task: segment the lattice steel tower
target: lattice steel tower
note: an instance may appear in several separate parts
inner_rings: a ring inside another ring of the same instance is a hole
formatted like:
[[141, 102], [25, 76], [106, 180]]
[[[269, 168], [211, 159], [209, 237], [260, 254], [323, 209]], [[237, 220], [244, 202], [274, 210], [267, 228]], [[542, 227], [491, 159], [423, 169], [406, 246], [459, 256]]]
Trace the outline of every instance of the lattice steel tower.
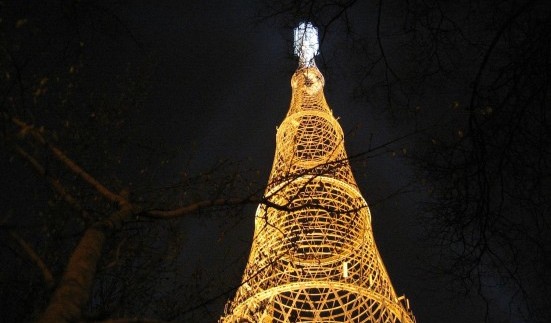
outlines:
[[222, 322], [416, 322], [404, 297], [397, 297], [377, 249], [372, 234], [370, 211], [354, 180], [344, 147], [342, 130], [327, 104], [323, 94], [324, 78], [315, 65], [314, 58], [318, 51], [317, 29], [309, 23], [302, 23], [295, 31], [295, 53], [299, 58], [299, 67], [292, 77], [292, 98], [289, 111], [277, 132], [276, 152], [268, 186], [265, 193], [265, 202], [261, 203], [256, 212], [254, 240], [242, 282], [233, 300], [228, 303]]

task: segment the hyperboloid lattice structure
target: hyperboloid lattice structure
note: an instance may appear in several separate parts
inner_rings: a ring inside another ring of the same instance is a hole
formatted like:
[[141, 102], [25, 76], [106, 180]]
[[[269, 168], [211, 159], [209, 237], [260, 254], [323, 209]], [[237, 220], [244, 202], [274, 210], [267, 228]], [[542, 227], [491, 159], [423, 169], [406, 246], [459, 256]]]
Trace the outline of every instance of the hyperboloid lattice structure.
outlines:
[[397, 297], [373, 239], [370, 211], [354, 180], [344, 147], [343, 131], [326, 102], [323, 91], [324, 79], [314, 62], [314, 56], [317, 52], [317, 30], [307, 22], [295, 30], [295, 52], [300, 60], [299, 67], [292, 77], [292, 97], [289, 112], [277, 131], [276, 150], [272, 171], [265, 195], [265, 202], [260, 204], [256, 212], [254, 240], [242, 281], [233, 300], [228, 302], [223, 322], [416, 322], [404, 297]]

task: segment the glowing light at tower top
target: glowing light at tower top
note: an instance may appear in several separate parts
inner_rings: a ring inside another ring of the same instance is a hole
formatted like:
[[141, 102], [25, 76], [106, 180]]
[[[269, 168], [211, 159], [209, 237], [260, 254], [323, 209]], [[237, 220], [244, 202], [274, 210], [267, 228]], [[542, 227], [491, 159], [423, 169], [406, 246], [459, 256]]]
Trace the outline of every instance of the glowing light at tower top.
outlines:
[[312, 23], [308, 22], [301, 22], [298, 27], [294, 29], [294, 54], [299, 57], [299, 68], [306, 67], [310, 67], [315, 66], [315, 62], [314, 58], [319, 52], [318, 31], [316, 27], [314, 27]]

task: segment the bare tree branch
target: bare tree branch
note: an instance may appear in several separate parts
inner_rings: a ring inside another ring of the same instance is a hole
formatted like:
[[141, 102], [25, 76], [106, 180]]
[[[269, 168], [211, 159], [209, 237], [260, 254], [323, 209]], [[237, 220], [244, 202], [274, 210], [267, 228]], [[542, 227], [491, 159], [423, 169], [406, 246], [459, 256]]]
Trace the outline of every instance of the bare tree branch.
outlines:
[[45, 283], [48, 288], [53, 287], [54, 283], [54, 279], [52, 274], [50, 270], [39, 255], [36, 252], [33, 247], [22, 238], [16, 233], [11, 229], [9, 232], [11, 236], [20, 246], [30, 259], [40, 270], [42, 274]]
[[57, 178], [55, 178], [48, 174], [43, 166], [33, 157], [29, 154], [22, 148], [20, 146], [14, 145], [14, 149], [17, 154], [29, 163], [36, 172], [41, 176], [45, 177], [51, 185], [56, 193], [60, 195], [63, 200], [80, 214], [84, 220], [90, 221], [91, 218], [87, 211], [82, 207], [79, 201], [70, 194]]
[[20, 127], [20, 132], [23, 136], [29, 133], [40, 143], [46, 146], [54, 155], [60, 161], [72, 172], [76, 175], [80, 177], [104, 197], [111, 201], [121, 205], [129, 203], [125, 198], [118, 194], [114, 193], [102, 184], [91, 175], [83, 169], [76, 163], [58, 148], [47, 141], [38, 130], [15, 117], [11, 120]]

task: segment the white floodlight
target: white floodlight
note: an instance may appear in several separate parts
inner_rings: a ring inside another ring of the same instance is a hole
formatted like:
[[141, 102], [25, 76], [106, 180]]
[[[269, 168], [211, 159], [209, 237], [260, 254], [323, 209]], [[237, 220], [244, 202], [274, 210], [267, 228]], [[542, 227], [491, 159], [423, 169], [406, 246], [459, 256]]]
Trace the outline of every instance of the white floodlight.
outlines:
[[313, 24], [309, 22], [301, 22], [298, 27], [294, 29], [294, 54], [299, 57], [299, 62], [300, 66], [307, 67], [314, 66], [315, 64], [314, 56], [315, 56], [319, 53], [318, 32], [317, 28], [313, 26]]

